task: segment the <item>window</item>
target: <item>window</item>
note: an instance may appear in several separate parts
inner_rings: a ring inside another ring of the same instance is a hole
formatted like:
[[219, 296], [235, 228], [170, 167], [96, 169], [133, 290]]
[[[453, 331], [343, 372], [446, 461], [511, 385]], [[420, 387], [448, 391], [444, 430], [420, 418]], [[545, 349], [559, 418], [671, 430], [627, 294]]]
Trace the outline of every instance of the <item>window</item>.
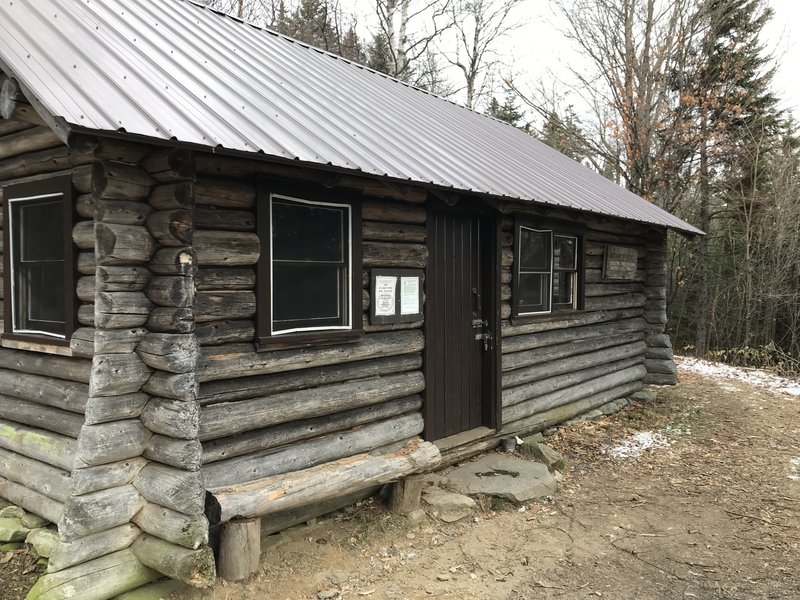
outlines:
[[259, 265], [259, 339], [268, 345], [315, 343], [329, 339], [334, 341], [361, 332], [360, 216], [357, 205], [328, 191], [321, 191], [286, 194], [263, 190], [260, 194], [259, 225], [262, 253]]
[[549, 313], [580, 308], [582, 283], [580, 254], [581, 238], [579, 234], [550, 227], [539, 227], [518, 222], [516, 228], [515, 242], [513, 316], [525, 316]]
[[74, 329], [74, 267], [73, 263], [71, 181], [69, 175], [35, 182], [6, 186], [3, 191], [5, 218], [7, 229], [5, 252], [8, 275], [5, 280], [7, 304], [5, 319], [5, 338], [40, 336], [66, 341]]

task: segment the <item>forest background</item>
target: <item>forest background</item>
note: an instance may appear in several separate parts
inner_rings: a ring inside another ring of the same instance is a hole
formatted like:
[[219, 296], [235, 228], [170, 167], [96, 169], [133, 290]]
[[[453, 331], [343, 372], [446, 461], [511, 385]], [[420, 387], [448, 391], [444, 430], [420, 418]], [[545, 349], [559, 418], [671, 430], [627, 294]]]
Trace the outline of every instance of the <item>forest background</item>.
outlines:
[[[781, 57], [775, 35], [780, 25], [768, 0], [207, 0], [206, 5], [327, 50], [512, 124], [708, 233], [693, 239], [670, 235], [668, 326], [677, 350], [745, 366], [771, 367], [788, 374], [800, 374], [800, 135], [792, 114], [800, 102], [790, 91], [800, 79], [783, 67], [783, 89], [775, 85]], [[541, 47], [539, 58], [515, 58], [516, 45]], [[541, 36], [543, 17], [550, 26]]]

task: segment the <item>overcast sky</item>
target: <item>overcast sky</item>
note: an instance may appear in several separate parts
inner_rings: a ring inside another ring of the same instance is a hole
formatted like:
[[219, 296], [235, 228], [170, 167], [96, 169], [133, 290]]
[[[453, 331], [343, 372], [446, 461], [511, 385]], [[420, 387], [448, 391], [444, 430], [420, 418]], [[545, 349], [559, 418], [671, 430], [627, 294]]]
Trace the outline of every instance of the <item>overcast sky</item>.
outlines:
[[[533, 81], [552, 73], [562, 78], [567, 78], [567, 65], [579, 64], [580, 58], [574, 54], [569, 41], [559, 32], [562, 26], [555, 14], [551, 10], [549, 0], [526, 0], [517, 10], [517, 20], [525, 21], [525, 25], [510, 33], [502, 43], [503, 60], [508, 66], [505, 70], [511, 70], [517, 77], [517, 82], [524, 84], [523, 78]], [[800, 0], [768, 0], [776, 13], [765, 32], [764, 43], [780, 64], [775, 80], [775, 91], [782, 100], [784, 107], [792, 110], [796, 116], [800, 116]], [[352, 0], [358, 5], [362, 23], [369, 23], [374, 18], [370, 8], [370, 0]], [[349, 0], [342, 0], [345, 7]], [[459, 73], [452, 73], [455, 79]], [[457, 97], [456, 101], [464, 101]]]

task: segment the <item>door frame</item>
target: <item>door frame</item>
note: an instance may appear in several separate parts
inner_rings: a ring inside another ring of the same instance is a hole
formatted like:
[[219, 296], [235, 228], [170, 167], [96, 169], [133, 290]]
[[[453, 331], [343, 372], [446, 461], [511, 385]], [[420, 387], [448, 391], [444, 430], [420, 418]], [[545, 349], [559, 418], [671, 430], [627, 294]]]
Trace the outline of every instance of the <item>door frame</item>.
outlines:
[[[490, 206], [466, 207], [453, 207], [442, 202], [429, 200], [427, 207], [428, 212], [426, 244], [430, 254], [435, 235], [434, 221], [431, 217], [433, 213], [454, 213], [479, 217], [482, 245], [481, 251], [481, 295], [484, 314], [489, 323], [489, 328], [492, 334], [492, 344], [490, 350], [482, 352], [482, 388], [481, 393], [482, 415], [482, 426], [497, 431], [502, 427], [501, 358], [501, 214]], [[424, 439], [430, 440], [428, 424], [434, 420], [434, 403], [428, 401], [428, 393], [434, 373], [431, 367], [433, 358], [429, 354], [432, 344], [433, 331], [428, 327], [430, 312], [435, 307], [437, 300], [431, 295], [426, 273], [426, 287], [424, 330], [425, 334], [425, 348], [423, 352], [423, 366], [425, 378], [423, 413], [425, 424]]]

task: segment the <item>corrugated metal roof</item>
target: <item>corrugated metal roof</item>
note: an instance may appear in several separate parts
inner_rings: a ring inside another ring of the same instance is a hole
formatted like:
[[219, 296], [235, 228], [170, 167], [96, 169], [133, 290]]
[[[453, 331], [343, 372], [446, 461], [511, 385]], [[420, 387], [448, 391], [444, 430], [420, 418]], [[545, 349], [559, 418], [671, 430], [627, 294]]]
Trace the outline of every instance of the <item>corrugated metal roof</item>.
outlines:
[[185, 0], [17, 0], [0, 3], [0, 58], [52, 115], [80, 128], [127, 133], [239, 151], [252, 152], [444, 187], [559, 206], [665, 226], [692, 234], [700, 231], [564, 156], [516, 128], [284, 36], [239, 21]]

